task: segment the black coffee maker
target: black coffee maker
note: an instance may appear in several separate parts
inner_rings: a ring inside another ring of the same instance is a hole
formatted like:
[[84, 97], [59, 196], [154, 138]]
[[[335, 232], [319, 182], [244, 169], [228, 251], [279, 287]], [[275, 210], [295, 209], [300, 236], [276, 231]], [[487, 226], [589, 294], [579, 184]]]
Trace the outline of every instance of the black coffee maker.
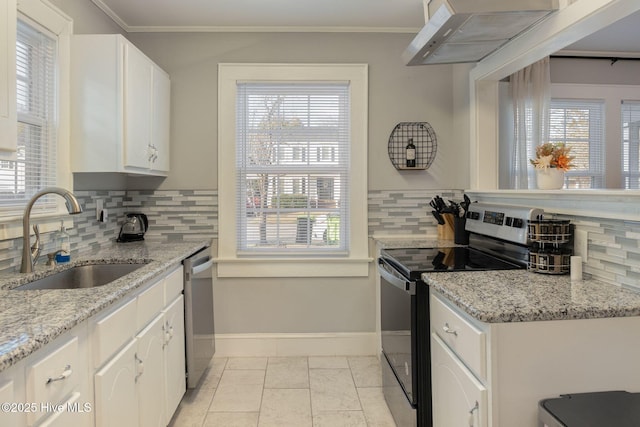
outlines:
[[148, 220], [146, 214], [133, 212], [125, 214], [125, 221], [121, 227], [117, 241], [120, 242], [127, 242], [144, 240], [144, 235], [148, 228]]

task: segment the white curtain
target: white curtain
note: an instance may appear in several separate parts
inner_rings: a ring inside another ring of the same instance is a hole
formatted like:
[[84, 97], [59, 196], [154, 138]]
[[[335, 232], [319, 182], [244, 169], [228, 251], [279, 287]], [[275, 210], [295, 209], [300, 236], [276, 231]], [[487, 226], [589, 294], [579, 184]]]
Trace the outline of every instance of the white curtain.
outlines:
[[513, 104], [514, 128], [513, 141], [509, 149], [511, 161], [509, 176], [510, 188], [517, 189], [536, 188], [534, 169], [529, 162], [535, 155], [535, 147], [548, 141], [549, 129], [550, 83], [550, 73], [549, 56], [517, 72], [510, 76], [510, 93]]

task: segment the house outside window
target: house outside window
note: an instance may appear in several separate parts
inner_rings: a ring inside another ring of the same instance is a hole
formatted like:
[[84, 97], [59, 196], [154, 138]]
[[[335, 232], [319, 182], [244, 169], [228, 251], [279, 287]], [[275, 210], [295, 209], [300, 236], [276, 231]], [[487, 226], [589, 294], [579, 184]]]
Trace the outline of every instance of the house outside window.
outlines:
[[368, 274], [366, 146], [366, 65], [221, 64], [219, 68], [219, 186], [220, 222], [219, 271], [230, 276], [253, 274], [237, 266], [251, 262], [253, 272], [262, 270], [258, 267], [269, 265], [267, 275], [282, 276], [300, 275], [301, 260], [321, 266], [301, 274], [311, 276], [348, 276]]

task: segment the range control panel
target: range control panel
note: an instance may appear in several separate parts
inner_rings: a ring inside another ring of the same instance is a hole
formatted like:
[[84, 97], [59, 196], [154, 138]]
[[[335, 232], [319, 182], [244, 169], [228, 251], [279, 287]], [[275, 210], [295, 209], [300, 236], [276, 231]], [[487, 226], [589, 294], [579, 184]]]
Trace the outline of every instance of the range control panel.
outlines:
[[527, 232], [527, 222], [530, 220], [541, 220], [545, 211], [541, 209], [515, 206], [481, 203], [471, 203], [466, 214], [466, 222], [465, 229], [471, 232], [522, 244], [527, 244], [528, 237]]

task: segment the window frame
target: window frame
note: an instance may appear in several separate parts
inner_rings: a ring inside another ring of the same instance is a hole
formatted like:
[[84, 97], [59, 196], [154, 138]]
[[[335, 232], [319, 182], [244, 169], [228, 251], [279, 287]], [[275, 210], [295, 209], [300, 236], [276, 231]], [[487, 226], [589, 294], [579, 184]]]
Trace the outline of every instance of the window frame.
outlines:
[[[368, 64], [218, 64], [218, 184], [219, 216], [218, 277], [328, 277], [367, 276], [371, 259], [368, 254], [367, 199]], [[350, 113], [351, 117], [350, 134], [351, 143], [349, 197], [349, 252], [340, 254], [284, 254], [280, 253], [239, 255], [238, 250], [236, 213], [237, 209], [236, 132], [236, 85], [237, 81], [248, 82], [252, 81], [297, 82], [348, 81], [350, 85]]]
[[[636, 169], [625, 171], [625, 166], [630, 166], [633, 162], [638, 163], [638, 158], [637, 153], [639, 149], [638, 145], [639, 145], [637, 138], [631, 139], [631, 129], [629, 126], [626, 131], [629, 138], [625, 139], [625, 129], [624, 125], [625, 121], [624, 112], [625, 108], [625, 104], [633, 106], [634, 112], [640, 112], [640, 99], [623, 99], [621, 105], [621, 113], [620, 117], [621, 135], [622, 155], [621, 160], [622, 172], [622, 185], [624, 189], [629, 189], [636, 190], [640, 189], [639, 185], [631, 185], [631, 181], [636, 181], [637, 183], [640, 179], [640, 166], [636, 164]], [[625, 141], [628, 145], [629, 157], [629, 164], [625, 164], [625, 151], [624, 149]], [[637, 135], [639, 126], [640, 121], [634, 121], [636, 133]], [[635, 161], [630, 157], [634, 150], [636, 153]], [[635, 148], [631, 146], [635, 144]]]
[[[568, 183], [568, 179], [572, 177], [587, 177], [592, 179], [592, 186], [588, 189], [603, 189], [606, 185], [606, 152], [605, 125], [607, 118], [605, 113], [606, 101], [602, 99], [582, 98], [563, 98], [552, 96], [550, 103], [550, 109], [558, 109], [566, 111], [573, 108], [588, 109], [590, 114], [589, 125], [589, 135], [597, 133], [600, 134], [588, 139], [589, 147], [589, 170], [585, 171], [581, 170], [571, 169], [565, 173], [565, 187]], [[566, 143], [567, 146], [571, 146], [571, 138], [567, 137], [561, 141], [549, 135], [549, 141]], [[594, 112], [602, 113], [598, 116], [591, 118], [591, 116]], [[595, 164], [599, 159], [600, 165]]]
[[640, 99], [640, 85], [602, 84], [558, 83], [552, 83], [551, 88], [551, 98], [600, 99], [605, 100], [604, 113], [604, 126], [605, 187], [600, 190], [606, 191], [610, 190], [624, 190], [624, 185], [622, 169], [622, 140], [621, 117], [621, 100]]
[[[70, 40], [73, 30], [72, 19], [63, 13], [50, 3], [39, 0], [21, 0], [18, 4], [17, 18], [39, 25], [57, 37], [57, 68], [56, 72], [57, 84], [56, 98], [57, 167], [56, 186], [72, 190], [73, 182], [70, 166], [70, 104], [69, 90], [70, 86]], [[43, 213], [35, 209], [32, 213], [32, 219], [37, 219], [41, 232], [56, 231], [59, 227], [60, 216], [67, 212], [62, 198], [57, 197], [52, 200], [56, 208]], [[15, 238], [22, 235], [22, 212], [15, 214], [16, 204], [9, 208], [15, 213], [3, 215], [0, 211], [0, 234], [5, 238]], [[26, 206], [26, 200], [21, 210]], [[15, 68], [15, 59], [12, 64]]]

